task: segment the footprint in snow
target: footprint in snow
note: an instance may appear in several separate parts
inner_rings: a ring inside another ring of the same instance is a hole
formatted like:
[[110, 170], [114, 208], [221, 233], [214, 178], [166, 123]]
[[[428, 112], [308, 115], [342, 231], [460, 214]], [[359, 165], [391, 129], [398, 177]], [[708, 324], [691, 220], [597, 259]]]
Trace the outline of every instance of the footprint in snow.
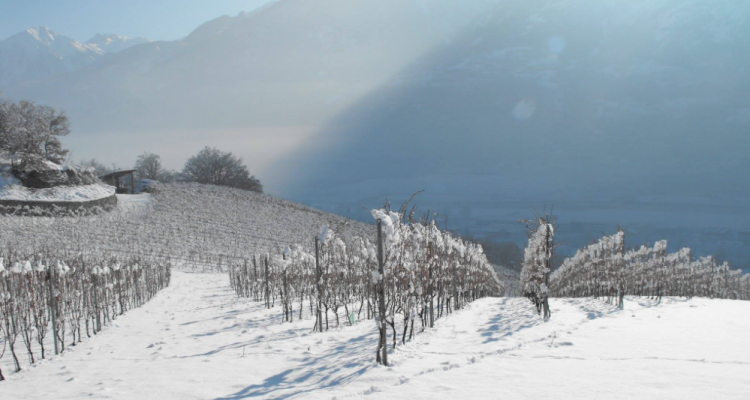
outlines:
[[363, 394], [365, 395], [369, 395], [380, 391], [380, 389], [374, 386], [373, 386], [369, 389], [364, 391]]

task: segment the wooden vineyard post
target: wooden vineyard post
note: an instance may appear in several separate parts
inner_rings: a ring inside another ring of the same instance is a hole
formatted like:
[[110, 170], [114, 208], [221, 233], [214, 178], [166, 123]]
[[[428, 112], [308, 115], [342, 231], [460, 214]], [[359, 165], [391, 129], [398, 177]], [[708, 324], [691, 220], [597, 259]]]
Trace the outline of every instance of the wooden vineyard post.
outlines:
[[384, 257], [383, 253], [382, 232], [382, 222], [380, 218], [377, 222], [378, 258], [378, 264], [379, 280], [377, 288], [378, 295], [379, 315], [379, 321], [378, 325], [380, 332], [379, 349], [377, 350], [382, 351], [382, 355], [380, 355], [379, 360], [383, 365], [388, 366], [387, 355], [386, 326], [385, 291]]
[[318, 297], [317, 312], [317, 326], [319, 327], [319, 331], [323, 333], [322, 319], [322, 315], [321, 310], [322, 306], [321, 279], [321, 273], [319, 259], [319, 239], [316, 235], [315, 240], [315, 251], [316, 273], [316, 285]]
[[[551, 261], [552, 253], [554, 248], [552, 232], [550, 226], [552, 225], [547, 221], [545, 228], [545, 252], [544, 265], [545, 269], [544, 282], [545, 286], [549, 291], [549, 277], [551, 269]], [[544, 292], [543, 295], [543, 311], [544, 319], [548, 319], [551, 317], [551, 313], [549, 305], [548, 292]]]
[[287, 272], [285, 267], [283, 274], [283, 283], [284, 301], [285, 317], [287, 321], [292, 322], [292, 318], [291, 303], [289, 300], [289, 295], [287, 279]]
[[289, 250], [288, 248], [282, 255], [284, 261], [283, 268], [282, 276], [283, 292], [284, 300], [283, 298], [284, 308], [285, 321], [292, 322], [292, 318], [291, 303], [289, 300], [289, 295], [287, 279], [287, 270], [286, 257]]
[[53, 340], [54, 346], [55, 355], [59, 354], [57, 335], [56, 311], [55, 306], [55, 302], [53, 282], [53, 275], [54, 267], [50, 264], [48, 273], [49, 279], [50, 313], [52, 325]]
[[430, 297], [429, 312], [429, 324], [430, 328], [434, 328], [434, 296], [433, 271], [433, 267], [432, 263], [430, 259], [431, 253], [431, 243], [429, 243], [428, 248], [429, 277], [429, 293]]
[[256, 302], [260, 300], [260, 290], [257, 283], [258, 283], [259, 277], [258, 279], [257, 262], [257, 258], [255, 254], [253, 256], [253, 265], [254, 269], [253, 280], [254, 278], [253, 289]]
[[459, 306], [458, 299], [458, 293], [456, 285], [457, 276], [456, 271], [456, 265], [454, 261], [454, 254], [451, 254], [450, 258], [452, 275], [452, 289], [453, 303], [454, 303], [452, 312], [453, 311], [457, 310]]
[[95, 320], [96, 325], [95, 326], [95, 333], [101, 331], [101, 323], [99, 311], [99, 305], [98, 294], [97, 289], [98, 279], [96, 275], [94, 275], [92, 281], [93, 281], [94, 293], [94, 308], [96, 313]]
[[269, 255], [267, 255], [265, 259], [265, 286], [266, 308], [270, 310], [270, 303], [269, 282]]

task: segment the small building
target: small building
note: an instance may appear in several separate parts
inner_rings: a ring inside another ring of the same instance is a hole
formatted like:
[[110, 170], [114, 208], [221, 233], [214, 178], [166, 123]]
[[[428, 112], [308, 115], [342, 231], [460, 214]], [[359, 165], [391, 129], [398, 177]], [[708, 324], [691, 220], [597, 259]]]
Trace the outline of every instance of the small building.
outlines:
[[[116, 188], [116, 193], [121, 194], [135, 194], [135, 185], [134, 174], [137, 170], [122, 170], [113, 172], [100, 176], [99, 179], [108, 184]], [[127, 188], [122, 182], [122, 178], [124, 178], [130, 182], [130, 188]]]

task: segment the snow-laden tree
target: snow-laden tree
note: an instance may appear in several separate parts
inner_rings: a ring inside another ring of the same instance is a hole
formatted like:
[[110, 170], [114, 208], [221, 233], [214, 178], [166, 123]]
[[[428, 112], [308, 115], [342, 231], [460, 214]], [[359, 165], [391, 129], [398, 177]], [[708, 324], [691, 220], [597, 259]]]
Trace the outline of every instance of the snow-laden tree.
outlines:
[[76, 165], [83, 171], [90, 171], [94, 173], [98, 177], [109, 173], [114, 171], [113, 167], [108, 167], [102, 163], [95, 158], [87, 160], [82, 160]]
[[160, 156], [156, 154], [148, 152], [139, 155], [134, 166], [140, 179], [160, 180], [163, 172]]
[[188, 159], [184, 167], [182, 178], [188, 181], [219, 186], [226, 186], [246, 190], [262, 193], [263, 189], [260, 181], [249, 173], [241, 158], [236, 156], [230, 152], [225, 152], [215, 148], [205, 147], [196, 155]]
[[551, 316], [548, 299], [549, 293], [549, 276], [551, 269], [550, 262], [555, 250], [554, 240], [555, 228], [550, 216], [539, 217], [536, 221], [530, 221], [527, 225], [529, 236], [528, 244], [524, 253], [524, 259], [521, 274], [521, 284], [523, 295], [531, 300], [535, 305], [538, 311], [545, 319]]
[[644, 245], [625, 252], [624, 233], [621, 229], [616, 235], [605, 236], [596, 242], [580, 250], [573, 256], [566, 259], [550, 278], [551, 295], [558, 297], [586, 297], [605, 298], [611, 303], [623, 308], [625, 295], [646, 296], [659, 300], [664, 296], [702, 297], [750, 300], [750, 274], [743, 275], [742, 270], [732, 270], [728, 263], [719, 264], [713, 257], [707, 256], [693, 259], [690, 248], [684, 248], [674, 253], [667, 253], [667, 241], [658, 241], [651, 247]]
[[63, 149], [60, 137], [68, 135], [70, 131], [70, 121], [66, 114], [48, 106], [38, 105], [29, 101], [23, 100], [19, 102], [4, 101], [0, 103], [0, 151], [9, 157], [14, 164], [24, 166], [46, 160], [60, 165], [68, 154], [68, 150]]

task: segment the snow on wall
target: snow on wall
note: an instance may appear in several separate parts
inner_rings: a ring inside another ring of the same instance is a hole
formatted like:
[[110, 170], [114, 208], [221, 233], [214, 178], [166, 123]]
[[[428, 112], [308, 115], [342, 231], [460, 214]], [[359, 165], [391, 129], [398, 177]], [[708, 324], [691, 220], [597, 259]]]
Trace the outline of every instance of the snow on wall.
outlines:
[[[81, 186], [64, 186], [42, 189], [35, 189], [24, 187], [19, 179], [14, 176], [9, 165], [0, 165], [0, 201], [56, 202], [84, 202], [103, 199], [111, 196], [115, 194], [115, 188], [111, 186], [101, 183]], [[48, 169], [62, 170], [64, 168], [51, 162], [46, 162], [45, 167]], [[0, 160], [1, 163], [7, 160]]]
[[81, 186], [59, 187], [44, 189], [30, 189], [17, 184], [2, 185], [2, 181], [0, 179], [0, 201], [6, 200], [19, 201], [48, 202], [77, 202], [98, 200], [115, 195], [115, 188], [111, 186], [103, 184], [96, 184]]

